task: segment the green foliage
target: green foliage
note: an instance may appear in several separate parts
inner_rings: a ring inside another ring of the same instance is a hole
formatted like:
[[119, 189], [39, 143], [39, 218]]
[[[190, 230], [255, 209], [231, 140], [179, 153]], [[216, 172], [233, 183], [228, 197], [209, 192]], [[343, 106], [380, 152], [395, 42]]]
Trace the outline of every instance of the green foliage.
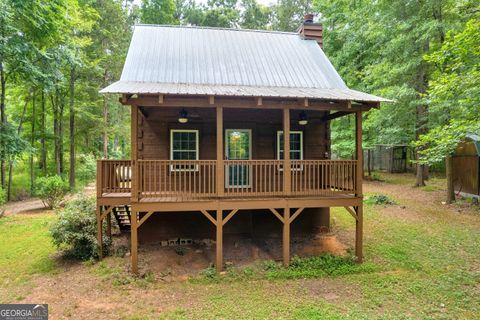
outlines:
[[60, 176], [51, 176], [47, 177], [42, 177], [36, 180], [36, 192], [37, 196], [41, 199], [45, 206], [51, 209], [58, 207], [69, 190], [69, 186], [67, 182], [63, 180]]
[[16, 128], [10, 123], [0, 123], [0, 159], [2, 158], [6, 161], [10, 161], [15, 159], [22, 155], [25, 151], [29, 150], [29, 146], [28, 142], [21, 137], [18, 133]]
[[[59, 213], [58, 221], [53, 224], [51, 228], [51, 233], [53, 242], [58, 248], [62, 249], [67, 256], [73, 258], [83, 260], [93, 259], [98, 257], [98, 245], [96, 236], [97, 232], [96, 211], [96, 198], [82, 195], [70, 201]], [[104, 254], [108, 254], [110, 250], [111, 242], [106, 235], [103, 239]]]
[[433, 164], [441, 162], [448, 156], [452, 154], [459, 142], [465, 138], [469, 133], [476, 132], [480, 132], [480, 121], [476, 120], [469, 121], [465, 121], [454, 119], [448, 124], [434, 128], [424, 135], [420, 136], [418, 140], [413, 144], [417, 147], [421, 147], [420, 153], [421, 157], [419, 163], [429, 164]]
[[366, 197], [365, 202], [365, 203], [369, 204], [382, 205], [394, 205], [398, 203], [393, 199], [388, 196], [389, 195], [381, 194], [377, 194], [375, 195]]
[[244, 11], [241, 13], [240, 26], [246, 29], [266, 29], [272, 17], [272, 12], [271, 8], [264, 6], [260, 4], [255, 0], [242, 0], [241, 4]]
[[148, 24], [174, 24], [178, 23], [174, 16], [176, 9], [176, 5], [175, 1], [171, 0], [143, 0], [140, 11], [141, 17], [141, 22]]
[[77, 172], [76, 171], [77, 176], [81, 181], [88, 182], [92, 181], [96, 176], [96, 158], [92, 155], [81, 155], [79, 160]]
[[[395, 99], [395, 103], [384, 103], [379, 110], [372, 110], [364, 115], [364, 145], [403, 143], [409, 143], [416, 140], [417, 133], [423, 133], [436, 126], [429, 115], [429, 111], [436, 113], [434, 109], [428, 109], [429, 104], [435, 104], [434, 90], [427, 91], [428, 81], [436, 77], [432, 67], [438, 64], [430, 59], [425, 60], [423, 56], [431, 54], [441, 47], [448, 30], [455, 30], [464, 25], [463, 17], [469, 17], [469, 12], [474, 12], [478, 5], [469, 4], [464, 6], [456, 5], [454, 1], [440, 1], [430, 0], [418, 2], [393, 1], [354, 1], [344, 0], [338, 1], [314, 0], [314, 11], [322, 13], [321, 20], [324, 25], [324, 43], [325, 51], [348, 86], [355, 89]], [[353, 148], [351, 132], [354, 123], [346, 119], [338, 119], [332, 126], [332, 151], [342, 157], [351, 156]], [[469, 35], [465, 35], [469, 42], [469, 49], [472, 53], [479, 46], [475, 42], [479, 35], [471, 35], [479, 26], [471, 24]], [[475, 73], [470, 72], [472, 76], [464, 82], [471, 84], [465, 87], [460, 82], [457, 86], [477, 97], [475, 93]], [[457, 107], [458, 103], [440, 98], [439, 101], [445, 101], [452, 109]], [[451, 79], [450, 70], [444, 68], [442, 72], [446, 79]], [[447, 115], [443, 106], [439, 108], [438, 114]], [[464, 75], [469, 73], [468, 68], [459, 68]], [[434, 58], [445, 57], [444, 50]], [[443, 88], [452, 92], [448, 85]], [[470, 64], [476, 60], [468, 58]]]
[[282, 31], [288, 31], [295, 32], [298, 27], [303, 20], [304, 14], [311, 12], [312, 6], [312, 0], [278, 0], [276, 4], [272, 6], [273, 14], [273, 18], [272, 29]]
[[5, 190], [0, 187], [0, 210], [1, 212], [1, 208], [6, 202], [6, 194]]
[[218, 275], [215, 266], [211, 265], [200, 273], [203, 276], [208, 279], [217, 279], [218, 277]]
[[353, 256], [341, 257], [325, 254], [314, 257], [302, 258], [296, 257], [292, 258], [291, 265], [287, 268], [280, 268], [267, 271], [266, 276], [273, 279], [288, 279], [309, 278], [331, 276], [337, 276], [358, 273], [371, 272], [375, 271], [375, 267], [368, 263], [360, 265], [355, 262], [356, 258]]
[[480, 112], [480, 53], [478, 49], [480, 45], [480, 14], [468, 21], [462, 31], [457, 33], [449, 32], [446, 40], [440, 48], [424, 58], [435, 67], [429, 85], [429, 96], [431, 100], [431, 121], [435, 126], [432, 130], [419, 138], [415, 145], [420, 149], [421, 163], [434, 164], [442, 161], [453, 152], [457, 144], [469, 133], [480, 132], [480, 121], [478, 116]]

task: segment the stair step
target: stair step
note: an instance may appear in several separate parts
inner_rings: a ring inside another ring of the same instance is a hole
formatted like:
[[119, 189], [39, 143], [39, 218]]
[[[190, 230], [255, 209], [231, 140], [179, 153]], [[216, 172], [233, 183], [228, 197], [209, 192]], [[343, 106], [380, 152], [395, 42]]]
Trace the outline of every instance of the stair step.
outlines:
[[112, 211], [116, 219], [118, 224], [121, 231], [129, 231], [131, 226], [130, 219], [130, 207], [128, 206], [122, 206], [120, 207], [114, 207]]

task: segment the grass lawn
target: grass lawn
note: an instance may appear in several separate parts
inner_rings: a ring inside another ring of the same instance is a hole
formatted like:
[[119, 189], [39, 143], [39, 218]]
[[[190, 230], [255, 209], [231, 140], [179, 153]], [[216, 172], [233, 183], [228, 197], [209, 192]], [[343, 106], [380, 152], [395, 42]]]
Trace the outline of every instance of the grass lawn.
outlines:
[[22, 298], [15, 295], [16, 287], [28, 286], [28, 283], [34, 274], [42, 274], [49, 273], [55, 270], [55, 262], [50, 256], [56, 251], [52, 244], [48, 229], [50, 224], [55, 218], [54, 213], [28, 214], [10, 215], [0, 219], [0, 287], [8, 290], [0, 291], [0, 303], [16, 298]]
[[[414, 177], [407, 175], [383, 175], [385, 182], [367, 182], [364, 187], [367, 196], [382, 193], [396, 200], [396, 205], [365, 205], [365, 264], [357, 265], [347, 258], [324, 257], [309, 259], [294, 260], [291, 268], [285, 269], [270, 262], [261, 262], [241, 270], [233, 269], [220, 278], [208, 269], [196, 278], [165, 283], [158, 275], [148, 274], [140, 280], [129, 276], [124, 258], [111, 257], [97, 264], [72, 263], [67, 265], [55, 261], [54, 252], [48, 234], [48, 225], [54, 218], [53, 214], [15, 215], [0, 219], [0, 272], [1, 280], [0, 297], [3, 302], [49, 302], [53, 318], [105, 319], [336, 319], [480, 319], [480, 211], [464, 202], [449, 206], [442, 204], [445, 181], [439, 177], [429, 181], [429, 188], [412, 188]], [[332, 215], [333, 228], [340, 238], [349, 245], [353, 244], [354, 220], [344, 209], [334, 209]]]

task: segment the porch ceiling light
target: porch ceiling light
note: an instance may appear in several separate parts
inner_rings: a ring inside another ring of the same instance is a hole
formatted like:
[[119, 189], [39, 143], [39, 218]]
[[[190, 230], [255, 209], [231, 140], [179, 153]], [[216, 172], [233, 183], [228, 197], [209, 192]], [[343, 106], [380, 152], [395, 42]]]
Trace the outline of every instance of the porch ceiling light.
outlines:
[[188, 122], [188, 114], [186, 110], [184, 109], [183, 108], [180, 112], [178, 120], [178, 122], [183, 124]]
[[298, 124], [303, 126], [308, 124], [307, 113], [306, 115], [305, 111], [301, 111], [299, 115], [299, 119]]

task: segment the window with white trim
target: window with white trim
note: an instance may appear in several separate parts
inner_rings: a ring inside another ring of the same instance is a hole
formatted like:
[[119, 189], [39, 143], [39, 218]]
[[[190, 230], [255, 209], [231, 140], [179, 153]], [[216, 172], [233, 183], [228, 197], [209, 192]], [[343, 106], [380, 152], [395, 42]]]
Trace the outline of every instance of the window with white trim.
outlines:
[[[198, 160], [199, 156], [199, 130], [170, 130], [170, 160]], [[182, 171], [189, 171], [198, 169], [194, 165], [178, 164], [180, 165], [171, 166], [171, 170]]]
[[[303, 131], [290, 131], [290, 160], [303, 160]], [[284, 148], [283, 131], [277, 131], [277, 160], [284, 160]]]

